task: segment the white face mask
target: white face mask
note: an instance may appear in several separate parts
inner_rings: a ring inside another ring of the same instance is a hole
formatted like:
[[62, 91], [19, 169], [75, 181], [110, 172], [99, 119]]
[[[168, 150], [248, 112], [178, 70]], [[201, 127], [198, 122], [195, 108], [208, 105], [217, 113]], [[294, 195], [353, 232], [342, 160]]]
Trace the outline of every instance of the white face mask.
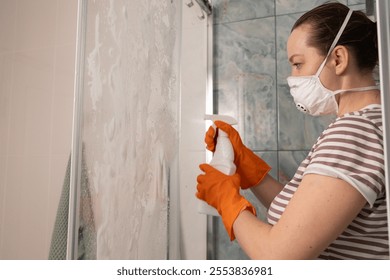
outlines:
[[365, 91], [380, 88], [377, 86], [372, 86], [357, 88], [332, 91], [324, 87], [319, 78], [319, 76], [326, 62], [328, 57], [338, 41], [347, 24], [352, 12], [350, 9], [331, 46], [325, 59], [320, 66], [315, 75], [307, 76], [291, 76], [287, 78], [288, 83], [290, 88], [290, 92], [298, 109], [303, 112], [314, 116], [332, 114], [337, 114], [338, 110], [338, 105], [334, 95], [344, 92], [351, 91]]

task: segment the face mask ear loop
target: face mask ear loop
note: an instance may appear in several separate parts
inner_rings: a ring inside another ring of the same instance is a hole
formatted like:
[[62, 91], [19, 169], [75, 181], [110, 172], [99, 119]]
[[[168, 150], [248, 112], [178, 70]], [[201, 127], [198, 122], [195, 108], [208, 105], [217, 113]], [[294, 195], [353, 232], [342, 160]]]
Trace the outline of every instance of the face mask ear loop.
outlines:
[[326, 63], [327, 59], [332, 51], [336, 45], [344, 30], [352, 14], [353, 10], [350, 9], [347, 14], [345, 19], [338, 32], [332, 44], [329, 49], [325, 59], [324, 60], [317, 71], [315, 75], [315, 76], [319, 77], [319, 75], [324, 67]]

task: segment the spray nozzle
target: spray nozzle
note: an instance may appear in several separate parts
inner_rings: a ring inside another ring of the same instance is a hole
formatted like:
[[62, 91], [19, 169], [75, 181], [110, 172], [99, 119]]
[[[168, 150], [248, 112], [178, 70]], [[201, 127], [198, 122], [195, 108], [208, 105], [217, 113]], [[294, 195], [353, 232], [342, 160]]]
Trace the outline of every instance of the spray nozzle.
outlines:
[[[212, 125], [215, 130], [216, 130], [216, 127], [214, 123], [215, 121], [222, 121], [228, 124], [233, 125], [237, 124], [237, 120], [234, 118], [230, 116], [226, 115], [220, 115], [216, 114], [212, 115], [206, 114], [204, 118], [206, 120], [211, 120], [213, 123]], [[220, 131], [219, 133], [224, 135], [226, 133], [221, 130]]]
[[214, 122], [218, 120], [218, 121], [222, 121], [228, 124], [233, 125], [237, 124], [237, 120], [234, 118], [230, 116], [226, 115], [220, 115], [216, 114], [214, 115], [210, 115], [206, 114], [204, 118], [206, 120], [212, 120], [210, 121]]

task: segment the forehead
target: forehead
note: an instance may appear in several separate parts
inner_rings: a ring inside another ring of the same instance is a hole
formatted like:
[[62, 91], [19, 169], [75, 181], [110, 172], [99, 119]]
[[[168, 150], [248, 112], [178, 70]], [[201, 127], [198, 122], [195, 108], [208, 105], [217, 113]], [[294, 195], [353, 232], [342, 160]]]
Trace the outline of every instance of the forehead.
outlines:
[[289, 55], [293, 54], [290, 52], [294, 52], [306, 49], [308, 47], [307, 44], [307, 40], [309, 36], [309, 27], [306, 25], [300, 25], [292, 31], [288, 39], [287, 44], [287, 51]]
[[287, 54], [289, 59], [289, 61], [292, 56], [297, 55], [308, 56], [319, 55], [319, 53], [317, 49], [307, 44], [308, 40], [310, 37], [310, 26], [307, 24], [302, 24], [293, 30], [290, 35], [287, 42]]

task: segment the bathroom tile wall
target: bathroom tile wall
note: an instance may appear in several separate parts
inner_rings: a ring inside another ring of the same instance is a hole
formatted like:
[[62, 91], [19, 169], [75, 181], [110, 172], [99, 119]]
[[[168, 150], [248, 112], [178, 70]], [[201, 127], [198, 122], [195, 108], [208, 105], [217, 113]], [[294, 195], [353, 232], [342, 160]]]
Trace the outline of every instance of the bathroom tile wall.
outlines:
[[72, 129], [73, 91], [76, 28], [77, 0], [38, 0], [34, 1], [24, 0], [0, 0], [0, 7], [0, 259], [47, 259], [56, 212], [70, 150]]
[[[268, 162], [272, 167], [271, 175], [284, 183], [289, 181], [319, 135], [334, 117], [326, 117], [316, 118], [305, 115], [298, 111], [290, 95], [286, 79], [290, 71], [286, 53], [286, 43], [291, 27], [301, 14], [326, 1], [296, 0], [292, 1], [282, 0], [213, 0], [214, 14], [214, 80], [215, 110], [222, 114], [228, 114], [237, 118], [239, 123], [237, 128], [241, 135], [245, 144]], [[216, 228], [217, 240], [215, 247], [217, 259], [246, 259], [247, 257], [241, 250], [236, 242], [230, 242], [221, 222], [218, 219]], [[260, 219], [265, 219], [265, 209], [258, 203], [250, 193], [246, 192], [247, 198], [255, 204], [258, 209]], [[339, 1], [356, 9], [365, 9], [364, 0]]]

